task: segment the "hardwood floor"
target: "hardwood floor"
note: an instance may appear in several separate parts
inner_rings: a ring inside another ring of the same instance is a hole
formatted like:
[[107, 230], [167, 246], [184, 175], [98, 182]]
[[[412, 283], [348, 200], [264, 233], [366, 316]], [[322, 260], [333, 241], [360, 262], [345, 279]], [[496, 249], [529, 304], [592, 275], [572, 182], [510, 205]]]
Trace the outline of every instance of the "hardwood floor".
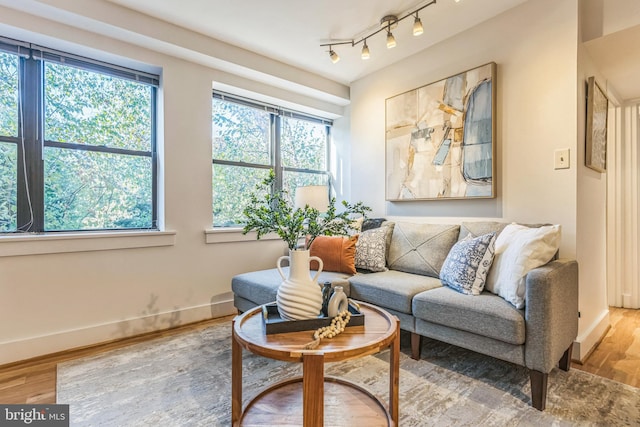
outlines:
[[[175, 335], [200, 329], [216, 324], [230, 322], [233, 317], [216, 319], [180, 327], [171, 330], [148, 334], [108, 343], [46, 356], [0, 367], [0, 403], [7, 404], [47, 404], [56, 402], [56, 372], [58, 363], [100, 353], [156, 338]], [[583, 364], [572, 363], [572, 367], [640, 388], [640, 310], [623, 309], [610, 307], [611, 328], [603, 340]]]
[[624, 309], [610, 306], [610, 320], [611, 326], [608, 332], [601, 342], [583, 364], [572, 363], [572, 367], [640, 388], [640, 310]]

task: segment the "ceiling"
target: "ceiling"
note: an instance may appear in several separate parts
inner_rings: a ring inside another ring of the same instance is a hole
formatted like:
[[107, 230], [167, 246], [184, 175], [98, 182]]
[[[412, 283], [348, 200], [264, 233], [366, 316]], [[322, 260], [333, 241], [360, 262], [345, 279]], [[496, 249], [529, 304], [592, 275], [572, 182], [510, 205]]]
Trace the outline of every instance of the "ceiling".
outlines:
[[386, 48], [384, 31], [372, 37], [368, 42], [372, 57], [366, 61], [360, 58], [361, 44], [354, 47], [346, 45], [333, 48], [342, 59], [335, 65], [329, 60], [328, 48], [318, 46], [331, 40], [347, 40], [358, 39], [380, 28], [380, 19], [386, 15], [393, 14], [401, 17], [426, 4], [430, 0], [332, 0], [312, 1], [290, 0], [245, 0], [239, 1], [214, 0], [107, 0], [114, 3], [271, 58], [344, 84], [351, 82], [400, 60], [467, 29], [526, 1], [522, 0], [439, 0], [419, 13], [425, 32], [416, 38], [412, 34], [413, 17], [401, 21], [393, 31], [398, 46], [390, 50]]
[[606, 88], [610, 96], [614, 95], [619, 102], [640, 100], [640, 0], [583, 0], [582, 21], [582, 33], [584, 44], [589, 56], [601, 74], [599, 83]]
[[[413, 17], [409, 16], [393, 28], [398, 47], [386, 49], [384, 30], [368, 39], [372, 59], [364, 61], [360, 57], [361, 44], [354, 47], [347, 45], [333, 47], [342, 59], [335, 65], [329, 60], [328, 48], [319, 46], [332, 40], [358, 40], [380, 29], [380, 18], [390, 14], [402, 17], [431, 2], [431, 0], [125, 0], [94, 0], [79, 2], [70, 0], [0, 0], [0, 5], [132, 43], [138, 43], [149, 48], [216, 68], [231, 75], [316, 98], [325, 103], [320, 107], [325, 111], [328, 105], [348, 105], [349, 86], [352, 82], [423, 50], [523, 3], [536, 0], [438, 0], [419, 12], [425, 30], [423, 35], [415, 37], [411, 34]], [[580, 26], [585, 48], [599, 74], [600, 83], [610, 89], [618, 102], [640, 101], [640, 0], [579, 0]], [[6, 36], [20, 39], [20, 34], [11, 34], [12, 27], [0, 26]], [[37, 34], [28, 39], [47, 45], [46, 37], [40, 41]], [[158, 25], [157, 18], [169, 24]]]

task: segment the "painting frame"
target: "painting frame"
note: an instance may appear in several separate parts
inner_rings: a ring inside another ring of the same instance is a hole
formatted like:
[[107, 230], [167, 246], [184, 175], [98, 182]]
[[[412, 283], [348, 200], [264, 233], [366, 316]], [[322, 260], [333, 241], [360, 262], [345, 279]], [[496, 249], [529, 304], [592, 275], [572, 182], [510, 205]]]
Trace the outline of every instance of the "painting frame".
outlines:
[[586, 130], [585, 161], [585, 166], [601, 173], [606, 172], [607, 131], [608, 123], [608, 99], [605, 93], [598, 84], [594, 76], [588, 78], [586, 86], [587, 92]]
[[385, 99], [385, 201], [484, 199], [496, 197], [496, 62], [490, 62]]

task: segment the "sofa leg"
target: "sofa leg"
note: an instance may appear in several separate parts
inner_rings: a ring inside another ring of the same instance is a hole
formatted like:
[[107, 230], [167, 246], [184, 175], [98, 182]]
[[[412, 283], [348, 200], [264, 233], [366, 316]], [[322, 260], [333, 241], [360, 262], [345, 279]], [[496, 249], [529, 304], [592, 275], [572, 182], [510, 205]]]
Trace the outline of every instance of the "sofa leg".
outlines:
[[411, 350], [412, 356], [411, 354], [412, 359], [416, 360], [420, 360], [421, 352], [421, 340], [422, 336], [414, 332], [411, 332]]
[[559, 368], [565, 371], [569, 371], [571, 364], [571, 360], [573, 344], [570, 344], [570, 345], [565, 352], [560, 360], [559, 364]]
[[532, 401], [532, 406], [537, 409], [541, 411], [545, 410], [546, 401], [548, 373], [545, 373], [533, 370], [530, 370], [531, 395]]

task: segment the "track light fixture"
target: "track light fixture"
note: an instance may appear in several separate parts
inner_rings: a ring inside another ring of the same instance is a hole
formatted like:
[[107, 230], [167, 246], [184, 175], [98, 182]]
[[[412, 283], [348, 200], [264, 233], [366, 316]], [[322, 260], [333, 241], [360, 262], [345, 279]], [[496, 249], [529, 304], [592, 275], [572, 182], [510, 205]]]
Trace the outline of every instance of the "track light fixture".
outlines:
[[413, 27], [413, 35], [416, 36], [423, 34], [424, 30], [420, 19], [417, 12], [416, 11]]
[[393, 35], [389, 30], [387, 33], [386, 41], [386, 45], [388, 49], [390, 49], [396, 47], [397, 44], [395, 39]]
[[363, 48], [362, 49], [361, 53], [361, 57], [364, 61], [365, 60], [370, 58], [370, 53], [369, 48], [366, 42], [366, 40], [364, 40]]
[[329, 55], [332, 62], [332, 63], [336, 64], [335, 63], [339, 62], [340, 58], [338, 54], [329, 46]]
[[398, 19], [395, 15], [387, 15], [381, 19], [381, 25], [386, 27], [387, 30], [386, 45], [388, 49], [394, 48], [396, 45], [396, 41], [391, 31], [391, 27], [397, 25]]
[[331, 43], [321, 44], [320, 47], [328, 46], [330, 59], [333, 63], [337, 63], [340, 59], [337, 53], [333, 50], [333, 46], [342, 45], [350, 45], [353, 47], [363, 42], [361, 54], [361, 58], [365, 60], [370, 58], [370, 52], [367, 44], [367, 40], [381, 31], [386, 31], [386, 45], [388, 49], [394, 48], [397, 44], [391, 30], [397, 26], [399, 22], [411, 16], [415, 16], [413, 27], [413, 35], [418, 36], [424, 33], [423, 25], [419, 17], [419, 12], [429, 6], [436, 4], [436, 0], [432, 1], [414, 10], [399, 18], [395, 15], [388, 15], [382, 18], [380, 22], [381, 28], [369, 34], [362, 37], [358, 40], [354, 39], [347, 41], [332, 41]]

